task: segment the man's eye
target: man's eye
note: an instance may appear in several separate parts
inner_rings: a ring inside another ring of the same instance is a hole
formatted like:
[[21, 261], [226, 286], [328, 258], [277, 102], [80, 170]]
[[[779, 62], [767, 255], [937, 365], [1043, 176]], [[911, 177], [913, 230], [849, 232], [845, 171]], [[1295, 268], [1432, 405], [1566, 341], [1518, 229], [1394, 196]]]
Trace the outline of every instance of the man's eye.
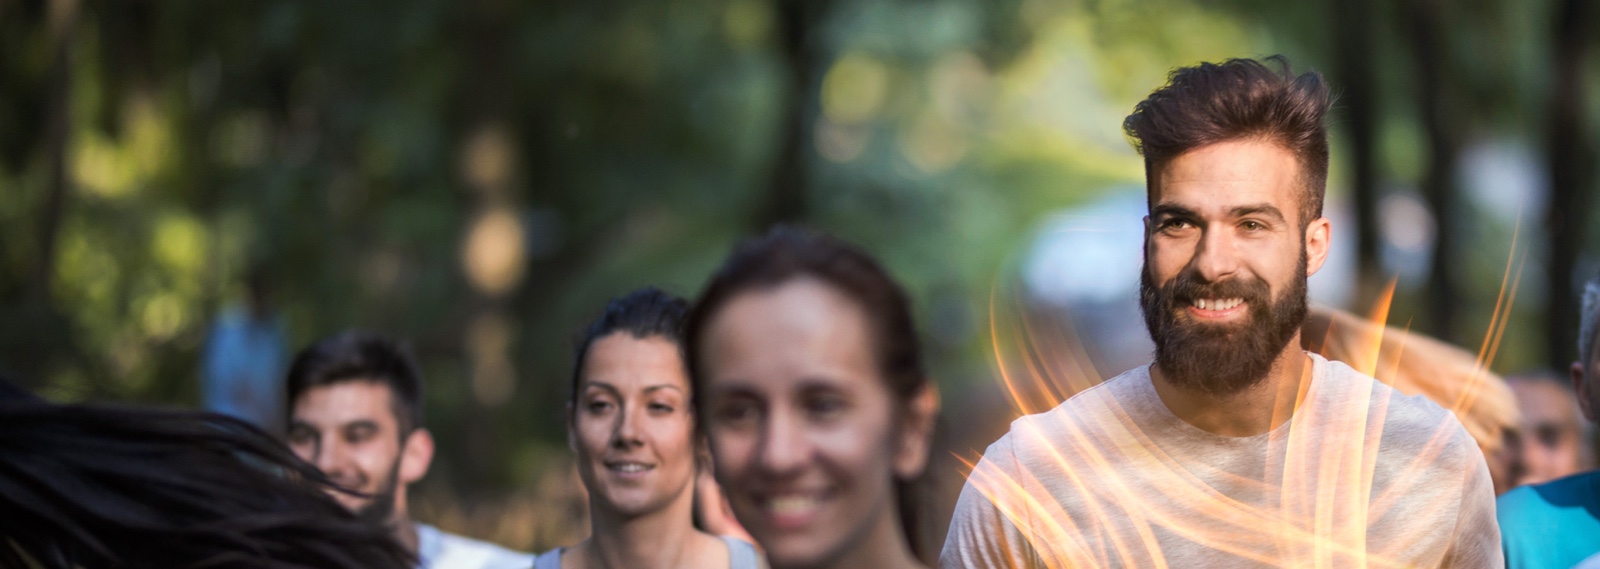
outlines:
[[1248, 231], [1257, 231], [1266, 229], [1265, 225], [1256, 221], [1246, 221], [1240, 224], [1242, 228]]
[[1165, 230], [1176, 230], [1188, 228], [1193, 225], [1186, 220], [1182, 219], [1168, 219], [1161, 223], [1160, 229]]
[[303, 444], [308, 443], [314, 440], [315, 434], [308, 430], [297, 429], [291, 431], [288, 435], [289, 442], [293, 444]]
[[842, 398], [834, 396], [824, 396], [811, 399], [806, 404], [806, 409], [813, 417], [825, 419], [834, 417], [846, 409], [846, 403]]

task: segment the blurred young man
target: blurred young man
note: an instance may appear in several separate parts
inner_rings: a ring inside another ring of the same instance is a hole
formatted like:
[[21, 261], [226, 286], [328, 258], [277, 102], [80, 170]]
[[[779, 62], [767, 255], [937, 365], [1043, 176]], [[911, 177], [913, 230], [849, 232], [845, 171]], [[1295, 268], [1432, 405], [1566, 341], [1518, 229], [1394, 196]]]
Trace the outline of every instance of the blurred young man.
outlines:
[[297, 455], [319, 468], [336, 483], [354, 492], [333, 492], [337, 501], [360, 516], [391, 526], [398, 540], [418, 555], [420, 569], [526, 568], [532, 565], [531, 555], [510, 551], [495, 545], [442, 532], [431, 526], [409, 520], [406, 487], [424, 477], [433, 456], [435, 442], [423, 424], [421, 373], [407, 351], [390, 340], [357, 332], [347, 332], [310, 345], [295, 358], [286, 381], [290, 411], [287, 443]]
[[[1518, 569], [1568, 568], [1600, 553], [1600, 470], [1572, 475], [1542, 484], [1517, 488], [1499, 497], [1497, 514], [1504, 538], [1504, 549], [1508, 567]], [[1579, 359], [1570, 366], [1570, 375], [1582, 415], [1592, 423], [1600, 419], [1600, 348], [1597, 344], [1597, 329], [1600, 325], [1600, 274], [1587, 281], [1583, 294], [1579, 341]]]
[[1509, 450], [1513, 453], [1512, 468], [1516, 476], [1512, 486], [1539, 484], [1580, 472], [1592, 467], [1586, 429], [1575, 393], [1568, 377], [1539, 372], [1506, 378], [1516, 398], [1521, 419], [1516, 434], [1507, 437]]
[[1085, 390], [1051, 411], [1018, 419], [974, 468], [959, 500], [940, 563], [945, 567], [1305, 567], [1403, 566], [1501, 567], [1489, 470], [1473, 439], [1449, 413], [1421, 397], [1406, 396], [1348, 367], [1302, 350], [1299, 334], [1307, 313], [1306, 278], [1321, 267], [1328, 252], [1330, 225], [1321, 212], [1328, 162], [1325, 116], [1329, 103], [1327, 87], [1315, 72], [1296, 76], [1281, 58], [1273, 66], [1245, 59], [1178, 69], [1125, 120], [1125, 131], [1145, 157], [1148, 198], [1140, 304], [1156, 348], [1155, 361]]

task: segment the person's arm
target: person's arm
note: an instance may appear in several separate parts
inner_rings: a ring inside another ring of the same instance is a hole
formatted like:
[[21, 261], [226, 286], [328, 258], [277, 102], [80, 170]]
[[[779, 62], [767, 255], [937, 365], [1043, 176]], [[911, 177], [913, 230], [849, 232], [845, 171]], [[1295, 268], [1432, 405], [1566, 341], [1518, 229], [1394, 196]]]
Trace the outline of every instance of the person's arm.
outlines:
[[1459, 441], [1459, 446], [1467, 446], [1460, 453], [1462, 474], [1460, 504], [1455, 528], [1449, 549], [1440, 566], [1454, 568], [1505, 568], [1506, 562], [1501, 542], [1501, 534], [1496, 516], [1495, 495], [1487, 464], [1478, 448], [1463, 434], [1467, 441]]

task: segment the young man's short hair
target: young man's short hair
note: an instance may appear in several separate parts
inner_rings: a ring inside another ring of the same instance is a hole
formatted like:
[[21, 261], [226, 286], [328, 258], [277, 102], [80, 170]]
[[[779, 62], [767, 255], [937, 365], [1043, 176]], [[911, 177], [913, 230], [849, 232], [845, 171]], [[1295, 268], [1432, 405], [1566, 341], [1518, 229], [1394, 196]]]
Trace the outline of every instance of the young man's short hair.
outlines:
[[423, 415], [421, 375], [408, 347], [397, 341], [371, 333], [359, 331], [347, 331], [316, 342], [302, 350], [291, 364], [286, 381], [288, 409], [291, 413], [298, 398], [312, 388], [354, 381], [374, 382], [390, 387], [393, 411], [402, 436], [422, 425]]
[[1294, 74], [1286, 57], [1272, 55], [1263, 62], [1251, 59], [1233, 59], [1220, 63], [1205, 63], [1173, 70], [1166, 85], [1152, 93], [1124, 120], [1124, 132], [1144, 158], [1147, 181], [1158, 166], [1188, 151], [1219, 142], [1256, 139], [1273, 141], [1295, 155], [1303, 168], [1304, 193], [1301, 202], [1301, 223], [1321, 217], [1329, 160], [1329, 152], [1325, 120], [1330, 104], [1329, 88], [1319, 73]]

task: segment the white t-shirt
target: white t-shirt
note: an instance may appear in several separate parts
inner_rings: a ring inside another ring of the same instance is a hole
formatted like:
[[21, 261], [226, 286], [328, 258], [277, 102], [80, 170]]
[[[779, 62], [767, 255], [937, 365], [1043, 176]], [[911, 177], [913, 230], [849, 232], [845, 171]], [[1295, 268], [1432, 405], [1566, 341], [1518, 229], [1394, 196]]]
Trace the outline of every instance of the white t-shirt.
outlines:
[[1269, 433], [1242, 438], [1217, 435], [1192, 426], [1172, 414], [1155, 391], [1146, 365], [1078, 394], [1051, 411], [1016, 419], [1009, 433], [990, 446], [963, 488], [940, 560], [942, 567], [1358, 567], [1503, 567], [1492, 486], [1483, 454], [1452, 414], [1421, 397], [1406, 396], [1342, 364], [1312, 354], [1312, 382], [1294, 417]]
[[534, 563], [532, 554], [512, 551], [494, 544], [443, 532], [428, 524], [416, 523], [415, 527], [418, 535], [418, 569], [530, 569]]

